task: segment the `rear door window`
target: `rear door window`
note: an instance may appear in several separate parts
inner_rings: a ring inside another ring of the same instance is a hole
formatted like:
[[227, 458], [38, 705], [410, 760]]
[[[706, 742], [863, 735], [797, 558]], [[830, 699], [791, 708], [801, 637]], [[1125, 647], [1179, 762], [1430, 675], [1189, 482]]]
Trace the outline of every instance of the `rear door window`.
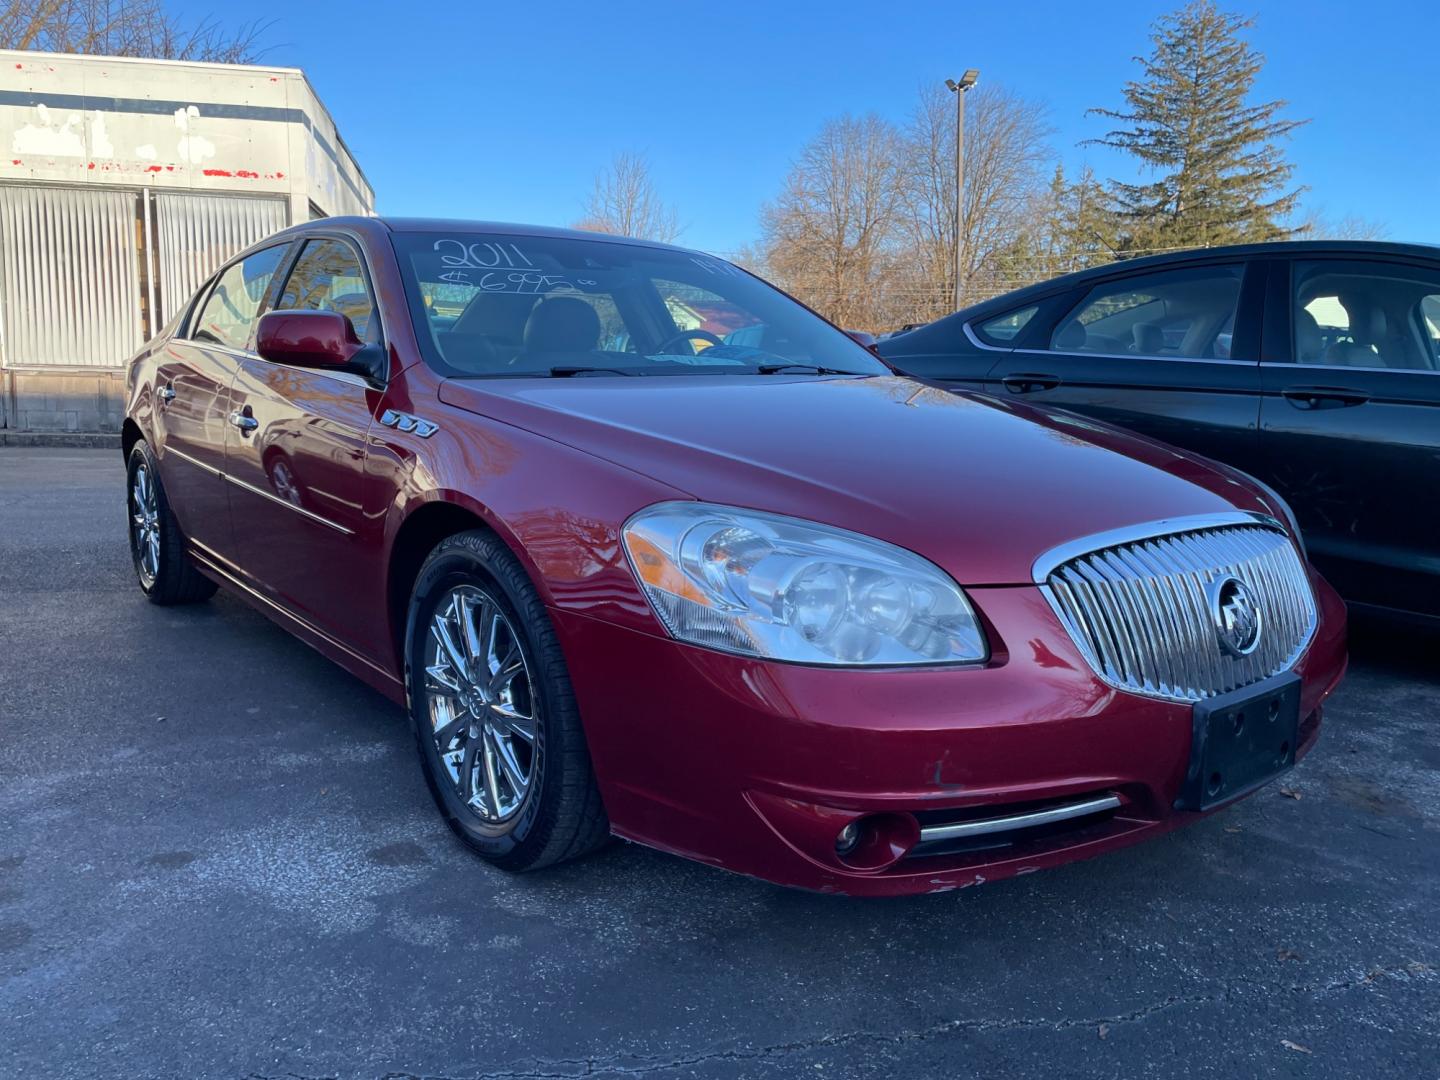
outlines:
[[1399, 264], [1345, 260], [1296, 261], [1292, 287], [1294, 354], [1297, 363], [1317, 366], [1430, 371], [1440, 369], [1440, 274]]

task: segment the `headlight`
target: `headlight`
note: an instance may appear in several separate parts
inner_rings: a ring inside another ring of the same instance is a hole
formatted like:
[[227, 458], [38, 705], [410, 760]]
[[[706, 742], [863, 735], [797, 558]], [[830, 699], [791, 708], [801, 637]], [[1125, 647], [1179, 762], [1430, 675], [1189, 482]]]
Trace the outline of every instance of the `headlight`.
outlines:
[[659, 619], [675, 638], [709, 648], [805, 664], [885, 666], [977, 662], [987, 659], [987, 644], [974, 612], [959, 586], [944, 571], [917, 555], [881, 541], [817, 523], [770, 514], [692, 502], [661, 503], [638, 512], [623, 528], [624, 542], [631, 564]]

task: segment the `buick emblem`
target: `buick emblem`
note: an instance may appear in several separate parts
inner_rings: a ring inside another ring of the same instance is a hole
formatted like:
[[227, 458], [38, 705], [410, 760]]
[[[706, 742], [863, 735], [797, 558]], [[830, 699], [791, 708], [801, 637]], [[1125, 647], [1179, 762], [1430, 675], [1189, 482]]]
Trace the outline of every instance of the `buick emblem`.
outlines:
[[1259, 643], [1262, 631], [1261, 612], [1247, 584], [1233, 576], [1226, 576], [1213, 582], [1209, 591], [1212, 617], [1220, 647], [1226, 655], [1237, 658], [1246, 656], [1254, 652]]

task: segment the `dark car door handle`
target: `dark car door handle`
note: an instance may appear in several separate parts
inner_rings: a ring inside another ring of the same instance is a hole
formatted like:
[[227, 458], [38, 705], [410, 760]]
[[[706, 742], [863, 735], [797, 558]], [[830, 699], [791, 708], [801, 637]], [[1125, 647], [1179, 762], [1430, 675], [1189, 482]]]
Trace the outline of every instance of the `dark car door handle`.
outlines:
[[1369, 400], [1370, 395], [1365, 392], [1348, 388], [1317, 386], [1298, 386], [1282, 389], [1282, 396], [1296, 408], [1311, 410], [1347, 407], [1363, 404]]
[[1050, 374], [1024, 373], [1018, 373], [1004, 376], [1000, 381], [1011, 393], [1029, 393], [1041, 390], [1052, 389], [1059, 386], [1062, 380], [1058, 376]]

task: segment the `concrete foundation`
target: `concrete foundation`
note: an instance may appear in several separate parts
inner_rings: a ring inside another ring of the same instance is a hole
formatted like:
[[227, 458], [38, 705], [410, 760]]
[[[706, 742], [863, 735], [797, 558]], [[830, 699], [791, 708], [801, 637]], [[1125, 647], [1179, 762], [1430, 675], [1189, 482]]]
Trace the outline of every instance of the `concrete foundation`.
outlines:
[[47, 433], [119, 433], [124, 417], [124, 374], [122, 370], [64, 371], [51, 369], [0, 371], [0, 431]]

